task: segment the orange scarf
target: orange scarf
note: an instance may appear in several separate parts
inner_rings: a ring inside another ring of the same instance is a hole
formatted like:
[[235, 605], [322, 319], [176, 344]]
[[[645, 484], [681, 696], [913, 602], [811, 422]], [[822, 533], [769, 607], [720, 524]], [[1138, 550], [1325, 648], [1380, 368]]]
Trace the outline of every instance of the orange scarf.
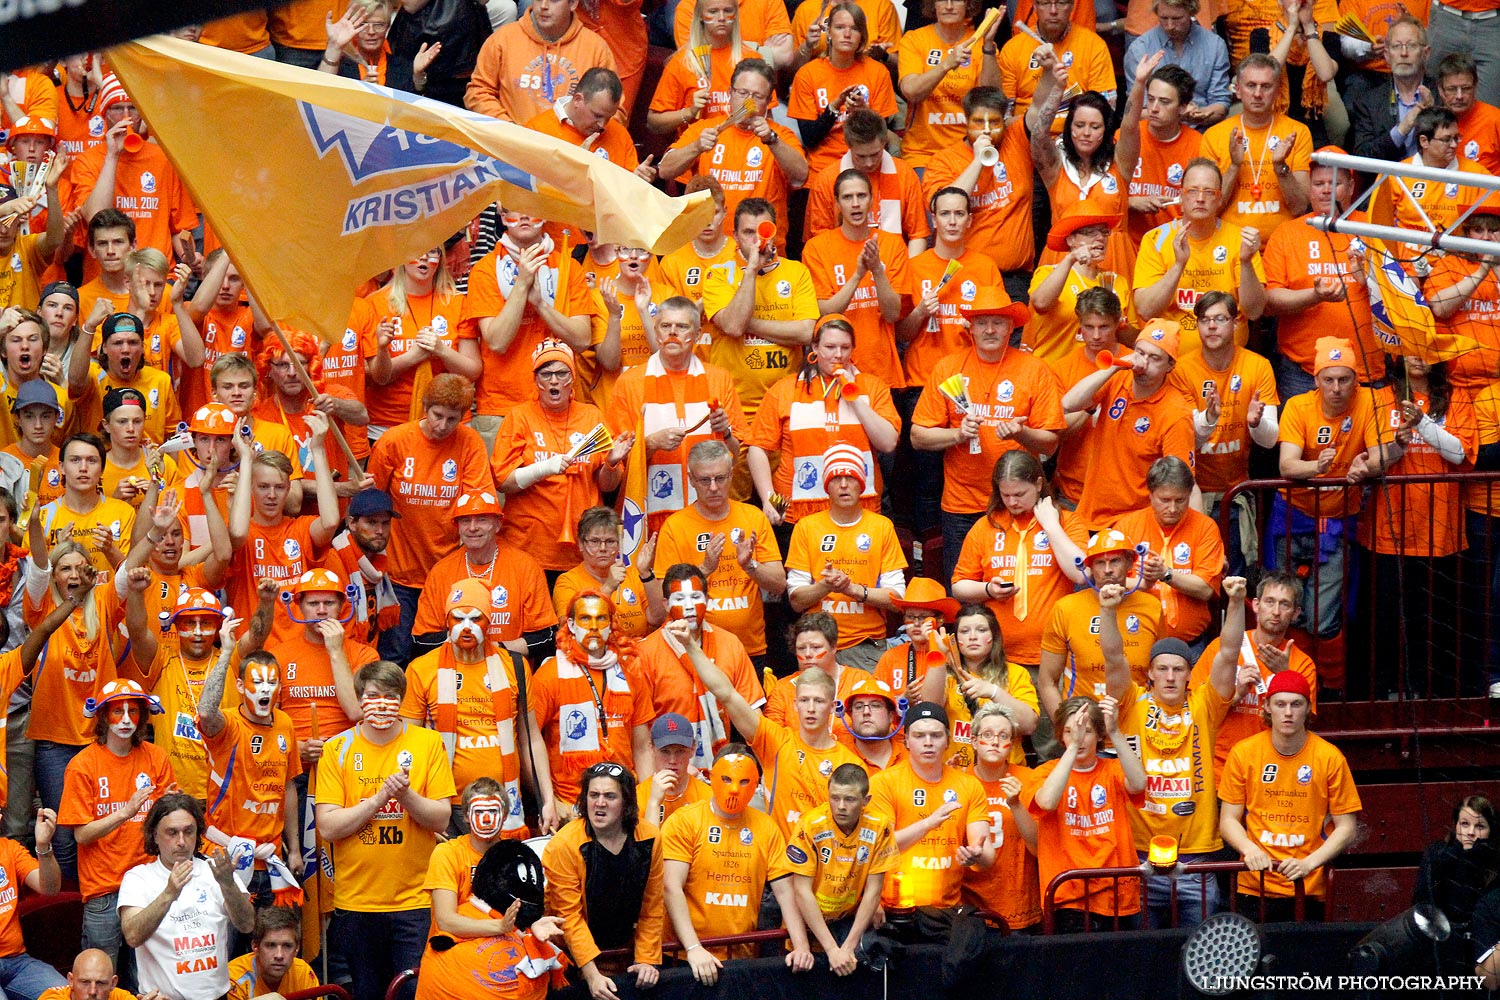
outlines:
[[[791, 503], [788, 510], [789, 520], [795, 520], [829, 508], [822, 470], [824, 453], [835, 444], [848, 444], [860, 452], [870, 472], [861, 499], [864, 508], [879, 512], [880, 504], [870, 444], [851, 403], [842, 398], [840, 380], [817, 377], [809, 381], [799, 376], [786, 418], [791, 442], [791, 454], [783, 454], [780, 461], [791, 463], [792, 475]], [[849, 370], [858, 385], [860, 376], [850, 365]], [[867, 384], [860, 387], [869, 395], [870, 388]]]
[[[642, 416], [644, 437], [663, 429], [691, 427], [709, 413], [709, 383], [703, 363], [696, 357], [692, 358], [685, 376], [668, 373], [657, 354], [646, 361]], [[692, 500], [686, 472], [686, 458], [693, 444], [716, 437], [707, 421], [684, 438], [676, 450], [656, 452], [649, 456], [647, 470], [646, 511], [648, 515], [660, 515], [660, 519], [687, 506]], [[687, 382], [682, 403], [677, 402], [673, 384], [676, 378], [686, 378]], [[652, 523], [652, 531], [660, 523]]]
[[[517, 692], [514, 674], [507, 666], [505, 654], [489, 651], [485, 663], [485, 685], [491, 696], [492, 714], [485, 722], [493, 721], [496, 731], [496, 747], [502, 759], [502, 773], [498, 777], [506, 790], [511, 808], [504, 821], [503, 831], [524, 828], [524, 817], [520, 807], [519, 763], [515, 731]], [[450, 643], [444, 642], [439, 651], [436, 699], [433, 709], [433, 722], [443, 741], [451, 765], [457, 750], [459, 666]]]
[[[564, 775], [575, 783], [592, 764], [611, 761], [633, 768], [633, 745], [629, 722], [622, 727], [618, 720], [628, 720], [634, 711], [635, 691], [644, 690], [641, 674], [637, 668], [634, 645], [617, 627], [612, 631], [608, 651], [600, 666], [589, 667], [589, 658], [563, 623], [557, 634], [555, 663], [557, 672], [558, 736]], [[600, 718], [601, 704], [605, 719]]]

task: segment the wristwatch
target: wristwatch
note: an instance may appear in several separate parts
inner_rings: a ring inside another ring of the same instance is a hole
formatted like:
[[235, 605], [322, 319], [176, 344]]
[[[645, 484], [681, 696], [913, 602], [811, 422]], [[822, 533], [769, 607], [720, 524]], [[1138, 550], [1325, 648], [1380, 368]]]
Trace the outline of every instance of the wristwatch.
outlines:
[[774, 146], [780, 142], [779, 136], [773, 129], [763, 141], [766, 146]]
[[1161, 578], [1162, 582], [1170, 584], [1174, 574], [1172, 569], [1169, 567], [1165, 569]]

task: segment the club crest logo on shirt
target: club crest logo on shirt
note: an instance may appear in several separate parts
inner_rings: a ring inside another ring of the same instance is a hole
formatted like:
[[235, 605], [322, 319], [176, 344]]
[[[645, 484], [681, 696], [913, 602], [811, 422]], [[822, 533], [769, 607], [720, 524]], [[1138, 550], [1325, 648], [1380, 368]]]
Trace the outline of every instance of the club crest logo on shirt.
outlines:
[[1346, 416], [1343, 420], [1341, 426], [1341, 432], [1347, 434], [1352, 430], [1352, 417]]
[[411, 752], [403, 749], [398, 756], [398, 766], [405, 770], [409, 770], [413, 766], [414, 758]]
[[1100, 187], [1103, 192], [1107, 194], [1114, 194], [1118, 192], [1118, 183], [1112, 175], [1105, 175], [1100, 182]]
[[743, 529], [736, 527], [731, 529], [729, 535], [731, 542], [737, 544], [743, 540], [745, 536], [743, 530]]
[[1213, 251], [1213, 259], [1215, 263], [1222, 264], [1226, 262], [1228, 258], [1228, 251], [1227, 247], [1221, 245], [1215, 247]]
[[1229, 383], [1229, 390], [1232, 394], [1238, 392], [1242, 386], [1242, 378], [1238, 373], [1231, 376]]
[[995, 164], [992, 169], [992, 173], [995, 179], [998, 184], [1004, 184], [1008, 182], [1008, 172], [1005, 162], [1000, 162]]
[[861, 533], [856, 537], [856, 548], [862, 552], [867, 552], [871, 549], [873, 540], [869, 534]]
[[795, 864], [806, 864], [808, 857], [805, 852], [796, 845], [787, 845], [786, 853], [788, 860]]
[[960, 287], [960, 292], [961, 296], [964, 301], [972, 301], [977, 293], [977, 286], [975, 282], [971, 280], [965, 280]]
[[833, 762], [829, 759], [825, 758], [820, 763], [818, 767], [819, 774], [825, 778], [831, 775], [833, 768]]
[[1097, 783], [1091, 786], [1090, 795], [1090, 802], [1095, 809], [1101, 808], [1106, 804], [1107, 798], [1106, 790], [1101, 785]]
[[674, 494], [674, 481], [670, 471], [660, 470], [652, 474], [650, 482], [650, 491], [652, 496], [657, 499], [668, 499]]
[[1268, 149], [1273, 151], [1280, 147], [1280, 137], [1272, 134], [1268, 139], [1266, 144]]
[[1471, 161], [1478, 161], [1480, 149], [1478, 142], [1470, 139], [1464, 146], [1464, 158]]
[[1312, 778], [1312, 770], [1311, 766], [1307, 764], [1299, 765], [1296, 776], [1297, 783], [1303, 785], [1309, 784]]
[[1167, 173], [1167, 179], [1169, 184], [1178, 185], [1182, 182], [1184, 175], [1184, 169], [1182, 165], [1178, 163], [1173, 163], [1168, 166]]
[[1132, 634], [1138, 633], [1140, 628], [1140, 621], [1137, 615], [1131, 614], [1125, 618], [1125, 629], [1127, 633]]
[[135, 778], [135, 785], [137, 789], [148, 789], [152, 787], [152, 783], [150, 778], [145, 772], [138, 772]]
[[752, 845], [753, 841], [753, 832], [747, 827], [742, 827], [739, 832], [739, 839], [742, 845], [747, 847]]
[[637, 594], [632, 590], [622, 588], [619, 592], [623, 603], [630, 605], [636, 605], [638, 602]]
[[492, 603], [495, 607], [505, 607], [508, 603], [508, 592], [506, 588], [502, 586], [496, 586], [491, 590], [490, 595]]
[[1134, 423], [1133, 428], [1137, 434], [1144, 434], [1149, 430], [1151, 423], [1149, 416], [1141, 416]]
[[1044, 531], [1039, 531], [1035, 537], [1034, 542], [1034, 547], [1038, 550], [1048, 550], [1050, 547], [1050, 540], [1048, 534]]
[[88, 129], [90, 137], [97, 138], [103, 137], [106, 131], [106, 124], [102, 116], [96, 115], [89, 118]]
[[944, 803], [953, 803], [958, 801], [958, 795], [955, 789], [948, 788], [944, 790], [943, 799]]
[[458, 476], [458, 469], [457, 462], [452, 459], [448, 459], [443, 463], [442, 470], [442, 477], [445, 482], [453, 482], [457, 480]]
[[287, 753], [289, 748], [285, 734], [278, 734], [277, 739], [278, 751], [283, 754]]
[[791, 297], [792, 290], [790, 281], [782, 280], [777, 283], [777, 296], [784, 299]]
[[818, 469], [816, 463], [809, 459], [804, 459], [796, 468], [796, 484], [799, 490], [814, 490], [818, 483]]
[[283, 551], [287, 559], [294, 561], [300, 559], [301, 553], [300, 544], [295, 538], [289, 538], [284, 540], [283, 547]]
[[1456, 183], [1445, 184], [1444, 191], [1445, 197], [1450, 198], [1456, 198], [1459, 193], [1459, 185]]
[[1191, 550], [1187, 542], [1177, 543], [1173, 551], [1173, 557], [1175, 562], [1181, 564], [1186, 564], [1190, 562], [1191, 554]]
[[1014, 383], [1010, 380], [1006, 379], [1001, 381], [997, 387], [996, 392], [996, 397], [998, 401], [1003, 403], [1012, 401], [1014, 394]]
[[761, 147], [757, 145], [748, 150], [745, 161], [748, 168], [756, 168], [762, 165], [763, 159], [763, 151]]
[[347, 328], [344, 332], [341, 344], [342, 349], [348, 351], [355, 350], [358, 342], [358, 335], [356, 331]]
[[231, 345], [237, 348], [241, 348], [245, 345], [247, 337], [246, 331], [240, 326], [236, 324], [231, 331]]
[[869, 860], [870, 852], [868, 846], [860, 845], [856, 854], [856, 863], [863, 864]]
[[157, 186], [157, 182], [154, 174], [149, 171], [144, 171], [140, 177], [140, 186], [142, 191], [146, 193], [155, 193]]

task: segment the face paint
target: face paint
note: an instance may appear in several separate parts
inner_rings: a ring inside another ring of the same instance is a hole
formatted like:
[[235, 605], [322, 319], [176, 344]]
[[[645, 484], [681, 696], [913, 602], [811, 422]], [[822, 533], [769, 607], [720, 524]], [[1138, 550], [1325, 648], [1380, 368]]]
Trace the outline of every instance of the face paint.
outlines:
[[240, 686], [248, 710], [252, 717], [259, 719], [268, 719], [272, 716], [280, 689], [279, 667], [277, 665], [257, 662], [250, 665]]
[[112, 703], [109, 707], [108, 718], [110, 733], [123, 740], [131, 739], [139, 727], [141, 712], [139, 704], [133, 700]]
[[401, 700], [377, 694], [367, 694], [361, 698], [360, 704], [365, 722], [378, 731], [383, 731], [392, 727], [398, 721]]
[[504, 803], [500, 798], [488, 796], [474, 798], [467, 807], [466, 816], [471, 832], [482, 839], [490, 839], [496, 836], [500, 831], [506, 811]]
[[597, 597], [583, 597], [576, 602], [569, 620], [570, 632], [581, 648], [591, 657], [597, 657], [605, 652], [611, 633], [611, 614], [609, 605], [604, 599]]
[[730, 753], [720, 758], [711, 768], [711, 790], [716, 803], [727, 816], [736, 816], [747, 808], [759, 782], [758, 770], [753, 759], [745, 754]]
[[454, 646], [467, 650], [475, 649], [482, 645], [485, 635], [485, 612], [464, 608], [451, 610], [449, 614], [450, 627], [448, 635]]
[[698, 588], [696, 578], [690, 577], [675, 582], [667, 596], [667, 605], [670, 618], [674, 620], [687, 620], [693, 623], [694, 629], [701, 629], [707, 610], [706, 595]]

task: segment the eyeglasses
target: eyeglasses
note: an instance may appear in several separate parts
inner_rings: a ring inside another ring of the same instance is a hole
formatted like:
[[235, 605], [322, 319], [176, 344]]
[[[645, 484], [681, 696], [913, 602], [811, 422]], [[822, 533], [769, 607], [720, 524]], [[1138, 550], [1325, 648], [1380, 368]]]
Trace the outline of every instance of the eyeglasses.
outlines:
[[536, 373], [536, 378], [540, 381], [564, 384], [571, 382], [574, 376], [570, 370], [565, 369], [561, 370], [550, 370], [540, 371]]
[[694, 484], [706, 486], [721, 486], [727, 484], [731, 478], [729, 474], [709, 476], [702, 476], [694, 475], [690, 473], [689, 477]]
[[1201, 324], [1216, 326], [1234, 323], [1234, 318], [1226, 314], [1216, 314], [1214, 315], [1205, 315], [1200, 321]]
[[1397, 53], [1414, 52], [1418, 51], [1423, 47], [1421, 43], [1413, 41], [1411, 42], [1399, 42], [1395, 43], [1387, 42], [1386, 47], [1388, 51]]
[[1435, 134], [1430, 138], [1429, 142], [1434, 142], [1448, 144], [1456, 144], [1461, 141], [1459, 134], [1451, 134], [1441, 135]]
[[973, 742], [979, 746], [1000, 746], [1010, 741], [1005, 738], [997, 735], [988, 735], [984, 736], [973, 736]]
[[585, 549], [596, 551], [618, 547], [619, 541], [616, 536], [612, 535], [581, 539], [580, 546]]
[[770, 96], [769, 92], [750, 91], [743, 88], [734, 87], [730, 90], [733, 96], [742, 100], [750, 100], [760, 104], [768, 101]]
[[1061, 9], [1073, 6], [1074, 0], [1038, 0], [1038, 2], [1034, 3], [1034, 7], [1040, 9]]
[[1195, 197], [1216, 198], [1220, 193], [1219, 189], [1200, 188], [1184, 188], [1180, 191], [1183, 197]]
[[430, 260], [441, 260], [444, 256], [444, 252], [440, 249], [434, 249], [414, 258], [414, 262]]

